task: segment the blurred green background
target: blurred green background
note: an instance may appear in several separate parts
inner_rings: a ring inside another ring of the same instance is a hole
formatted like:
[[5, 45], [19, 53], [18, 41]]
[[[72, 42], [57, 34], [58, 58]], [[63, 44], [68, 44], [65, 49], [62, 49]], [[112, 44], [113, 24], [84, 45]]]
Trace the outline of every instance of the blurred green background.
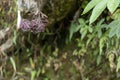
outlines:
[[[89, 18], [91, 14], [91, 11], [84, 15], [81, 15], [86, 6], [90, 1], [91, 0], [49, 0], [44, 9], [43, 12], [48, 16], [49, 22], [46, 28], [46, 32], [40, 33], [35, 34], [31, 32], [23, 32], [22, 30], [18, 30], [16, 29], [17, 17], [17, 7], [16, 0], [0, 0], [0, 80], [119, 80], [120, 77], [119, 68], [120, 61], [119, 54], [120, 39], [118, 37], [114, 36], [112, 38], [108, 37], [110, 29], [105, 26], [112, 21], [114, 16], [110, 16], [112, 15], [106, 10], [102, 13], [95, 23], [94, 22], [91, 26], [89, 23]], [[117, 9], [116, 14], [118, 10], [119, 12], [119, 9]], [[52, 3], [49, 2], [52, 1]]]

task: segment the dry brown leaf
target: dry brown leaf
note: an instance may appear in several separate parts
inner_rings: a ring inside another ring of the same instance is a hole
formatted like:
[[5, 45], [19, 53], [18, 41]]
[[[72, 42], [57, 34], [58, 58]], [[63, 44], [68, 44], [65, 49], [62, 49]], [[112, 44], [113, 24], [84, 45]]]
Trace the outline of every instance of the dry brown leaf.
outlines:
[[11, 47], [13, 44], [13, 38], [9, 38], [5, 43], [0, 46], [0, 50], [3, 52], [7, 49]]
[[11, 28], [8, 28], [0, 30], [0, 39], [3, 39], [10, 29]]

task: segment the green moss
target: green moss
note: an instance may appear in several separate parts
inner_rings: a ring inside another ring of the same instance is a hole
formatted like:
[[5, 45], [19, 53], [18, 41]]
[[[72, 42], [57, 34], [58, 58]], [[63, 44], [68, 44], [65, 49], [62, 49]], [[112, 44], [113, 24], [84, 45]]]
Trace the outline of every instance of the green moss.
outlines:
[[66, 15], [73, 10], [74, 10], [75, 6], [77, 0], [56, 0], [51, 3], [48, 2], [45, 7], [45, 11], [44, 9], [45, 15], [46, 13], [49, 19], [49, 23], [48, 26], [55, 23], [56, 22], [57, 22], [63, 19], [63, 17], [64, 19]]

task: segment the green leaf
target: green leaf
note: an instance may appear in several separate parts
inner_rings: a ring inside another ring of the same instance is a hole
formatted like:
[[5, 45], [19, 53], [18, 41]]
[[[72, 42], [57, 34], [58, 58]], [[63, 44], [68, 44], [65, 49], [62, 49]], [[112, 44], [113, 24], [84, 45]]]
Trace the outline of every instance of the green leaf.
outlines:
[[97, 65], [101, 64], [100, 63], [102, 58], [101, 55], [98, 55], [97, 60]]
[[10, 60], [13, 66], [14, 71], [16, 72], [16, 65], [14, 60], [11, 56], [10, 59]]
[[81, 25], [76, 25], [75, 23], [71, 23], [70, 30], [69, 29], [70, 33], [69, 39], [71, 40], [74, 33], [78, 31], [80, 29]]
[[70, 30], [69, 29], [70, 33], [69, 40], [71, 40], [74, 33], [78, 31], [79, 31], [79, 29], [85, 25], [85, 23], [84, 19], [80, 19], [82, 18], [78, 19], [78, 22], [81, 24], [79, 25], [75, 23], [71, 23]]
[[100, 15], [104, 10], [105, 9], [107, 4], [107, 0], [102, 0], [101, 2], [96, 5], [92, 12], [92, 15], [90, 17], [90, 24], [94, 22]]
[[116, 30], [117, 27], [115, 27], [111, 29], [109, 33], [109, 35], [110, 39], [111, 37], [115, 36], [116, 32], [117, 28]]
[[116, 35], [118, 37], [120, 37], [120, 20], [116, 20], [112, 22], [108, 25], [108, 28], [111, 28], [109, 34], [109, 36], [110, 38]]
[[15, 30], [14, 32], [13, 42], [16, 46], [17, 42], [17, 32]]
[[37, 72], [33, 70], [32, 72], [31, 70], [31, 80], [35, 80], [36, 73]]
[[88, 27], [90, 26], [85, 25], [84, 27], [80, 29], [81, 39], [82, 40], [83, 40], [87, 33], [89, 28]]
[[119, 39], [120, 36], [120, 27], [119, 25], [116, 33], [116, 34]]
[[101, 19], [97, 24], [95, 27], [97, 28], [95, 28], [95, 32], [97, 32], [98, 36], [96, 37], [100, 38], [102, 36], [102, 32], [103, 24], [102, 24], [104, 21], [104, 19]]
[[104, 47], [106, 43], [107, 45], [108, 40], [107, 35], [106, 37], [105, 35], [101, 37], [99, 42], [99, 46], [100, 54], [101, 55], [103, 51], [103, 47]]
[[83, 32], [82, 34], [81, 32], [82, 37], [81, 35], [81, 40], [83, 40], [87, 33], [87, 32], [86, 28]]
[[88, 29], [91, 34], [93, 31], [93, 30], [91, 26], [88, 26]]
[[120, 68], [120, 55], [117, 60], [117, 66], [116, 71], [117, 73]]
[[92, 40], [94, 37], [94, 35], [88, 35], [88, 39], [86, 43], [86, 46], [88, 46], [88, 45]]
[[118, 0], [109, 0], [107, 3], [107, 7], [110, 12], [112, 13], [116, 10], [119, 5], [120, 1]]
[[82, 15], [87, 13], [89, 11], [102, 0], [93, 0], [89, 2], [85, 8], [82, 14]]

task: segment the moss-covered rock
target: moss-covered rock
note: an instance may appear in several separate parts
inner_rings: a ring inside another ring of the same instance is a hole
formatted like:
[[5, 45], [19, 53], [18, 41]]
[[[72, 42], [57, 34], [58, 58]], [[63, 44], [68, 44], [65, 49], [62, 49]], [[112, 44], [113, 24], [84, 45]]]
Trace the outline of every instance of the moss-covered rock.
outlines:
[[48, 26], [52, 25], [57, 22], [63, 19], [63, 17], [64, 19], [66, 15], [71, 12], [74, 11], [74, 10], [76, 6], [77, 0], [49, 0], [45, 5], [43, 12], [48, 16], [49, 21]]

